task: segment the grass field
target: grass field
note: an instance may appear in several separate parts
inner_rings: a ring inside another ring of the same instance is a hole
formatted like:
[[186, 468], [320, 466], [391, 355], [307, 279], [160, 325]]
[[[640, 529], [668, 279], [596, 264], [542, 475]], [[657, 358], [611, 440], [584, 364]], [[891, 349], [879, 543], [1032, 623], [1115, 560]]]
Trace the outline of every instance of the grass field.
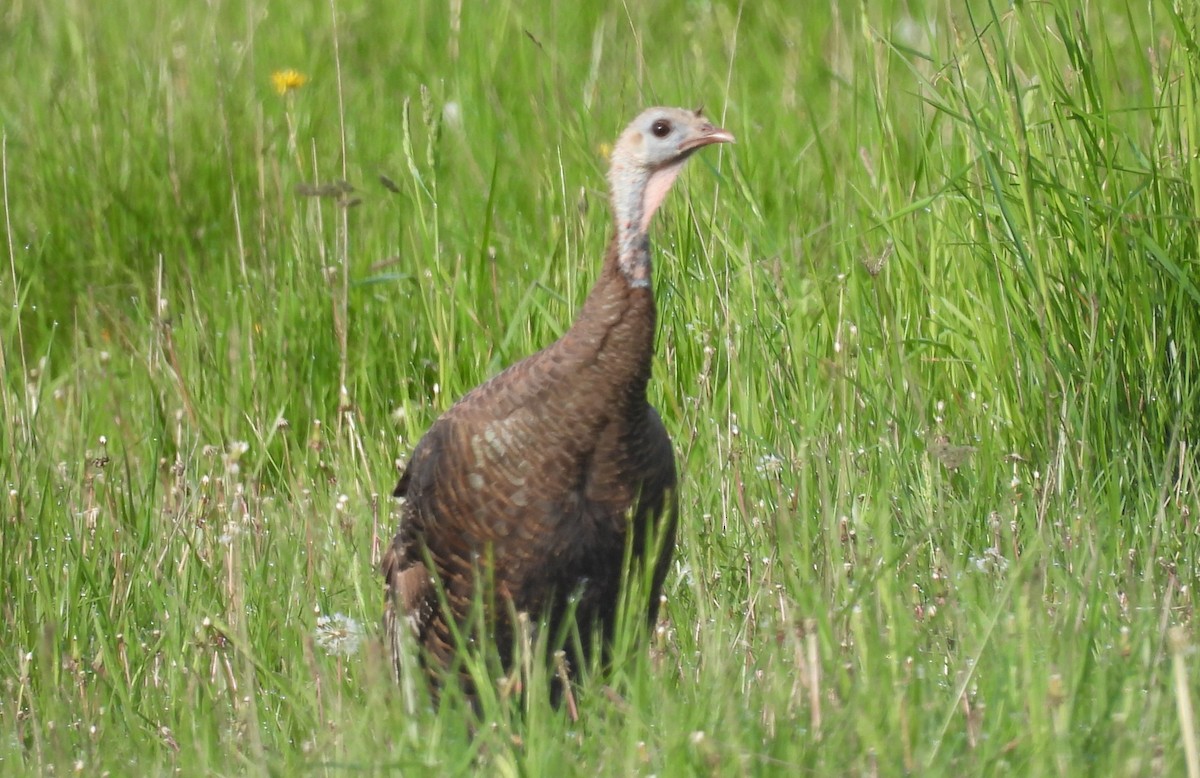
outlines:
[[[811, 4], [667, 0], [577, 11], [555, 1], [115, 3], [8, 0], [0, 10], [3, 267], [0, 273], [0, 610], [0, 774], [79, 774], [896, 775], [1200, 775], [1194, 706], [1200, 693], [1194, 622], [1200, 537], [1200, 5], [1172, 0]], [[604, 185], [606, 146], [644, 105], [701, 105], [740, 142], [696, 156], [654, 227], [660, 332], [652, 395], [674, 440], [682, 474], [680, 543], [660, 627], [645, 643], [624, 641], [611, 671], [587, 674], [577, 688], [578, 723], [537, 696], [489, 699], [474, 737], [462, 699], [412, 705], [391, 680], [377, 636], [383, 596], [376, 562], [396, 523], [396, 469], [434, 418], [466, 390], [565, 331], [597, 272], [609, 231]], [[301, 75], [277, 91], [271, 76], [291, 67]]]

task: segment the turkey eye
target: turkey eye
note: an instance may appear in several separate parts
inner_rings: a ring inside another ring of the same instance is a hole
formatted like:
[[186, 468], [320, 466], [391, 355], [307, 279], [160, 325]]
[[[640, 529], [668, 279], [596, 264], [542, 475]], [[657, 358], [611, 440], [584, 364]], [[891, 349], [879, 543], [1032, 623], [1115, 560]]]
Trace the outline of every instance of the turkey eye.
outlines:
[[672, 128], [670, 122], [661, 119], [656, 121], [655, 121], [651, 128], [654, 135], [659, 138], [663, 138], [670, 134]]

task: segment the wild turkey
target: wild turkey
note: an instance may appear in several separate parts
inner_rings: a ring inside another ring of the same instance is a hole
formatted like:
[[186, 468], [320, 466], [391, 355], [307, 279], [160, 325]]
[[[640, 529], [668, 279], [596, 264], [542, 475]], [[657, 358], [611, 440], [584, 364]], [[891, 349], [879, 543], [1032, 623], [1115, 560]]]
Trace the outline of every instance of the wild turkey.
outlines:
[[[417, 445], [393, 494], [406, 498], [399, 529], [381, 564], [388, 591], [384, 622], [396, 671], [400, 672], [402, 624], [411, 629], [424, 649], [422, 659], [435, 677], [451, 665], [456, 647], [451, 623], [464, 630], [475, 602], [485, 602], [485, 622], [504, 666], [511, 666], [513, 634], [511, 612], [546, 618], [554, 635], [572, 604], [585, 652], [596, 630], [605, 643], [612, 633], [628, 540], [634, 560], [643, 563], [649, 537], [660, 537], [646, 609], [651, 624], [656, 618], [660, 591], [674, 547], [676, 473], [672, 446], [659, 416], [646, 399], [656, 325], [647, 227], [687, 158], [700, 147], [735, 140], [730, 132], [714, 126], [697, 111], [661, 107], [646, 110], [622, 133], [613, 151], [609, 179], [615, 228], [600, 275], [572, 327], [556, 343], [513, 365], [464, 396], [434, 423]], [[439, 580], [449, 613], [440, 605]], [[573, 664], [587, 658], [571, 655]]]

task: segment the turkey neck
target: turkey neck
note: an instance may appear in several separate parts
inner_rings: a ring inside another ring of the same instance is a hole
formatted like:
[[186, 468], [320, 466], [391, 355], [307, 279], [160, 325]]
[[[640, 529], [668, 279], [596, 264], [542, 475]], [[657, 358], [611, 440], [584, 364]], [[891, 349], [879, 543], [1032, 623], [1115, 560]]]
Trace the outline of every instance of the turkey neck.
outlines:
[[561, 343], [568, 351], [577, 350], [589, 365], [589, 390], [598, 391], [607, 386], [612, 402], [637, 419], [645, 405], [645, 393], [650, 375], [656, 317], [655, 303], [651, 283], [652, 266], [648, 230], [653, 216], [681, 170], [688, 153], [656, 168], [646, 168], [630, 162], [624, 154], [615, 154], [609, 174], [614, 230], [600, 276], [585, 302], [575, 323]]
[[[668, 163], [655, 168], [645, 168], [628, 162], [623, 155], [615, 155], [609, 174], [612, 208], [614, 216], [614, 236], [616, 269], [621, 273], [631, 288], [650, 288], [651, 262], [648, 234], [650, 222], [682, 168], [690, 152], [686, 152]], [[614, 247], [610, 245], [609, 256], [605, 259], [614, 258]]]
[[[588, 382], [583, 391], [587, 393], [609, 391], [614, 404], [630, 411], [640, 401], [643, 405], [650, 374], [656, 318], [654, 295], [649, 285], [634, 285], [622, 270], [619, 234], [614, 236], [609, 245], [603, 267], [574, 324], [561, 342], [564, 349], [577, 352], [583, 359]], [[643, 233], [641, 253], [648, 273], [649, 249]]]

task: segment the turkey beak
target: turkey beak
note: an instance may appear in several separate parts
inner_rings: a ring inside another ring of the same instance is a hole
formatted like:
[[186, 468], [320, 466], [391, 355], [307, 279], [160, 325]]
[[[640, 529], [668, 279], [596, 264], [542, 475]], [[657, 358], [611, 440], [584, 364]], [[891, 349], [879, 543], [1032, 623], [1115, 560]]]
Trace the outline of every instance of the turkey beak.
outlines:
[[719, 143], [735, 143], [735, 137], [727, 130], [706, 122], [696, 128], [695, 133], [681, 144], [680, 151], [684, 153], [709, 145]]

